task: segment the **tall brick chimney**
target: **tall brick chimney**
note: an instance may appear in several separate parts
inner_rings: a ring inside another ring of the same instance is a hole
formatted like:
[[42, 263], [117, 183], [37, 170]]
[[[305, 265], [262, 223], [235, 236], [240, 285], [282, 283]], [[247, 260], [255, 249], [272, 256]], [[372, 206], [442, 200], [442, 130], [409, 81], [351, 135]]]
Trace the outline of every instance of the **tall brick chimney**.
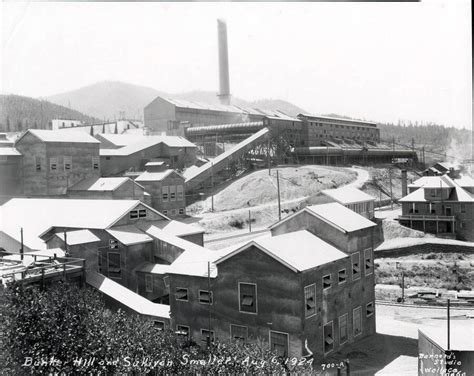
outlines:
[[218, 46], [219, 68], [219, 92], [218, 96], [221, 104], [225, 105], [229, 105], [231, 97], [230, 92], [229, 68], [228, 57], [227, 34], [227, 29], [225, 21], [219, 19], [217, 20], [218, 26]]

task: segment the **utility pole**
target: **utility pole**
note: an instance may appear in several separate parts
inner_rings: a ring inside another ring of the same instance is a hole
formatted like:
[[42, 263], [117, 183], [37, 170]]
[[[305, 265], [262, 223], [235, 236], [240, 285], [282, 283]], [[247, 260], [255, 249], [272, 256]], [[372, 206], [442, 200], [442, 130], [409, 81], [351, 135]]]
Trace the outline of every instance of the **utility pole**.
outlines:
[[24, 253], [24, 247], [23, 234], [23, 230], [22, 226], [20, 230], [21, 238], [21, 242], [20, 253], [20, 257], [21, 261], [23, 261]]
[[271, 175], [271, 170], [270, 153], [270, 139], [268, 136], [267, 145], [267, 157], [268, 171], [270, 177]]
[[393, 199], [392, 182], [392, 169], [390, 166], [389, 171], [389, 176], [390, 192], [391, 209], [392, 211], [393, 209]]
[[211, 161], [211, 211], [214, 212], [214, 186], [213, 169], [213, 164]]
[[279, 176], [279, 172], [277, 169], [277, 183], [278, 201], [278, 217], [280, 221], [281, 219], [281, 208], [280, 191]]
[[404, 290], [405, 286], [404, 279], [404, 272], [402, 269], [402, 284], [401, 282], [402, 286], [401, 285], [402, 289], [402, 295], [401, 300], [403, 304], [404, 301]]
[[213, 297], [211, 297], [210, 278], [210, 261], [208, 261], [208, 338], [207, 342], [209, 350], [211, 349], [211, 305]]
[[64, 240], [65, 246], [65, 251], [67, 257], [68, 255], [68, 250], [67, 235], [66, 228], [63, 229]]

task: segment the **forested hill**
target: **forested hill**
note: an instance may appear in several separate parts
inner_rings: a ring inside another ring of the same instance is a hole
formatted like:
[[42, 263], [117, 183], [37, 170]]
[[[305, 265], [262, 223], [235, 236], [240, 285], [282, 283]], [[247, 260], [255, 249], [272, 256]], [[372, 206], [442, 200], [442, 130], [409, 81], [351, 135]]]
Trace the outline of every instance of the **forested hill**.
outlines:
[[97, 120], [80, 112], [44, 100], [40, 100], [28, 97], [13, 95], [0, 95], [0, 131], [7, 132], [12, 132], [19, 131], [30, 128], [44, 129], [48, 128], [48, 123], [53, 119], [69, 119], [80, 120], [90, 122]]

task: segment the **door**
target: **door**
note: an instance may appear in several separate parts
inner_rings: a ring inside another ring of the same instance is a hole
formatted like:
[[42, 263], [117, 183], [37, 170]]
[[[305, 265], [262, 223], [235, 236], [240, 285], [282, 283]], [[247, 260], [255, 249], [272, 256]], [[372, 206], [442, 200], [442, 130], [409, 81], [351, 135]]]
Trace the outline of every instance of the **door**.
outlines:
[[452, 216], [452, 211], [451, 207], [446, 207], [445, 210], [445, 215], [448, 216]]

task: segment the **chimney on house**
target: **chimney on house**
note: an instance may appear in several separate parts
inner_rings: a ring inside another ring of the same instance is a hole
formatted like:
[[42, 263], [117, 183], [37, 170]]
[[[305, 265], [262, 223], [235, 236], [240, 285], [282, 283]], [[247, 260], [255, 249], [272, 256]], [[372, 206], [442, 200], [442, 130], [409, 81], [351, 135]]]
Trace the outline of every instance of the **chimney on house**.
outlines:
[[401, 173], [401, 177], [402, 183], [401, 181], [402, 189], [402, 197], [405, 197], [407, 194], [407, 170], [402, 170]]
[[226, 24], [224, 20], [219, 19], [217, 20], [218, 26], [218, 46], [219, 68], [219, 92], [218, 96], [221, 104], [226, 105], [230, 105], [230, 101], [231, 97], [230, 92], [229, 69], [228, 58], [227, 33], [227, 29]]

